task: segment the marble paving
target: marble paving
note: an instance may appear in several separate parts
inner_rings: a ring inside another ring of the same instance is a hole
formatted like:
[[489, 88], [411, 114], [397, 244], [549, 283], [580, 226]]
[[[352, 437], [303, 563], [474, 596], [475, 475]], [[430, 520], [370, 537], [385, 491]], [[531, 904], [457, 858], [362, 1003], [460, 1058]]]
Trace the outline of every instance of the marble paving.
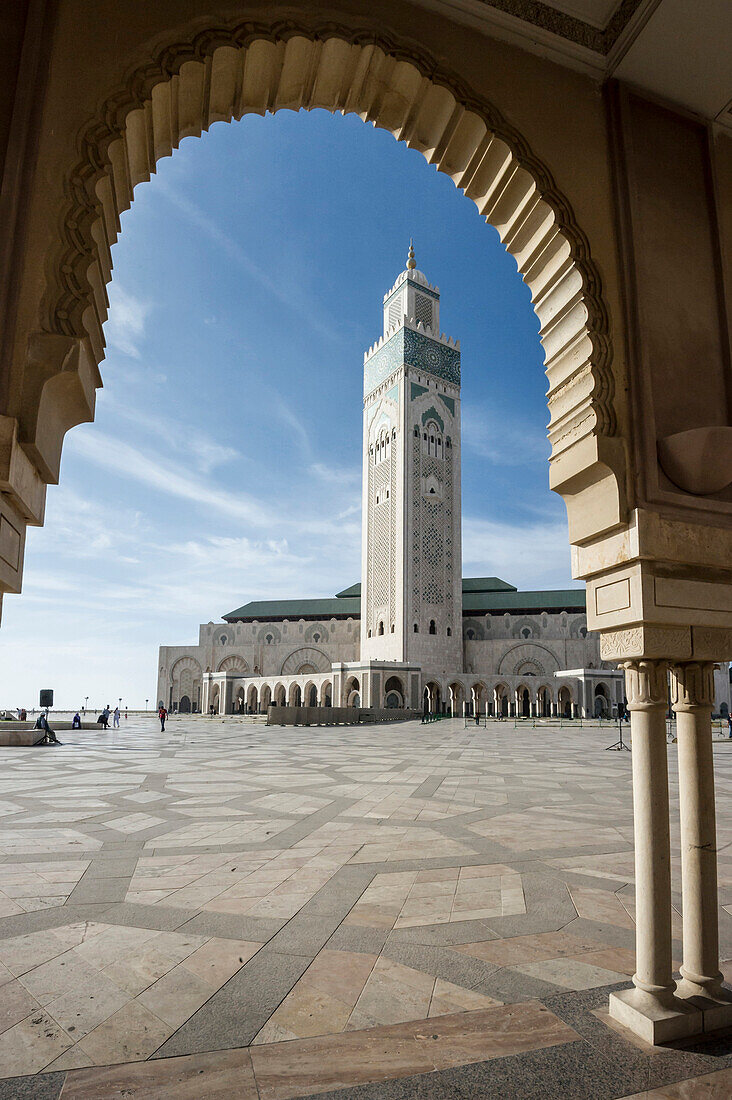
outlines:
[[[722, 1034], [671, 1048], [647, 1048], [611, 1023], [605, 1011], [608, 989], [626, 986], [634, 969], [634, 900], [630, 754], [607, 753], [608, 729], [514, 730], [508, 722], [466, 729], [461, 722], [310, 730], [270, 728], [243, 719], [173, 718], [163, 736], [151, 718], [131, 718], [119, 731], [66, 732], [60, 748], [0, 748], [0, 1098], [213, 1097], [400, 1097], [711, 1097], [732, 1095], [732, 1039]], [[720, 920], [723, 958], [732, 960], [732, 743], [715, 743], [719, 817]], [[681, 927], [675, 746], [670, 745], [676, 955], [679, 960]]]

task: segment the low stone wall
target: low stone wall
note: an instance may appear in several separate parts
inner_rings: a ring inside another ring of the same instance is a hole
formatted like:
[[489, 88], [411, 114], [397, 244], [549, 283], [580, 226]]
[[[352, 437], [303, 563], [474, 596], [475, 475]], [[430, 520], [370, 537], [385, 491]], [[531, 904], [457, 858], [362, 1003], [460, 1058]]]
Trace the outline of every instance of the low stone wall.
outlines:
[[[36, 718], [35, 717], [24, 722], [20, 720], [4, 721], [0, 721], [0, 733], [10, 731], [30, 731], [34, 730]], [[73, 728], [71, 719], [55, 720], [52, 714], [49, 718], [49, 724], [54, 731], [61, 730], [70, 730]], [[81, 729], [89, 730], [102, 728], [95, 722], [86, 721], [82, 723]], [[109, 727], [112, 728], [112, 718], [110, 715]]]
[[420, 716], [421, 712], [403, 709], [387, 708], [323, 707], [282, 707], [273, 705], [269, 707], [267, 715], [267, 725], [294, 726], [304, 726], [319, 725], [323, 726], [342, 725], [351, 725], [398, 721], [412, 719]]
[[34, 746], [45, 737], [43, 731], [30, 728], [15, 728], [5, 729], [0, 726], [0, 747]]

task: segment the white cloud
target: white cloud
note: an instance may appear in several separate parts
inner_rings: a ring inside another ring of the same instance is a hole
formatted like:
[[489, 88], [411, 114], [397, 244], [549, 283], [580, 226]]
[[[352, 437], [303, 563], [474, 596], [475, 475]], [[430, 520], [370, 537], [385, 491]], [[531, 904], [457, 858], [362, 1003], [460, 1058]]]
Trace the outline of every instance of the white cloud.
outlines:
[[222, 444], [206, 435], [199, 427], [185, 424], [181, 422], [173, 423], [160, 417], [135, 408], [117, 403], [115, 407], [115, 414], [140, 427], [151, 434], [156, 440], [164, 442], [168, 449], [193, 458], [201, 473], [208, 473], [215, 468], [236, 459], [242, 462], [242, 456], [236, 449]]
[[[351, 487], [361, 480], [361, 471], [355, 468], [350, 469], [338, 466], [327, 466], [322, 463], [312, 463], [308, 469], [309, 474], [326, 483], [330, 483], [346, 487]], [[360, 511], [360, 502], [358, 507]]]
[[139, 346], [144, 334], [146, 320], [152, 308], [151, 304], [124, 290], [116, 280], [109, 285], [110, 312], [104, 330], [107, 343], [121, 353], [136, 359], [140, 358]]
[[257, 526], [270, 525], [275, 520], [271, 512], [254, 499], [242, 493], [233, 493], [196, 478], [185, 465], [166, 462], [133, 446], [95, 430], [76, 433], [71, 439], [74, 452], [100, 467], [111, 471], [123, 477], [137, 481], [162, 494], [188, 500], [208, 509]]
[[570, 553], [567, 526], [565, 522], [538, 523], [526, 526], [515, 525], [470, 517], [463, 517], [463, 568], [465, 575], [496, 575], [520, 588], [567, 587], [571, 585]]

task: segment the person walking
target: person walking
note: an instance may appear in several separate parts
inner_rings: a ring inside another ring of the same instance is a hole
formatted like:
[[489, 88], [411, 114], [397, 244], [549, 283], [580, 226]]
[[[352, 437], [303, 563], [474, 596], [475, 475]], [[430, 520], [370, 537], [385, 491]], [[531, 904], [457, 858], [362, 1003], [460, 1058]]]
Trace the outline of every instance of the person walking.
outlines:
[[120, 710], [118, 706], [114, 709], [113, 720], [113, 728], [119, 728], [120, 724]]
[[108, 704], [107, 704], [101, 714], [100, 719], [101, 724], [104, 729], [108, 729], [108, 725], [110, 713], [110, 709]]
[[159, 711], [159, 717], [161, 725], [161, 732], [165, 732], [165, 723], [168, 713], [165, 707], [161, 704]]
[[728, 730], [728, 735], [729, 739], [732, 739], [732, 712], [728, 712], [727, 718]]

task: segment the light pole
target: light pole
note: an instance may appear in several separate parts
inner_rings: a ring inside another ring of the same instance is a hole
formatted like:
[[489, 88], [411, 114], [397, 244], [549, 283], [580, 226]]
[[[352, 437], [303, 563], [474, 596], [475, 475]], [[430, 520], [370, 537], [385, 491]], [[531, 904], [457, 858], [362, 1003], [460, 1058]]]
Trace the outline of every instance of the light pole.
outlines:
[[148, 701], [149, 701], [146, 697], [145, 703], [146, 703], [145, 709], [147, 712], [148, 706]]
[[88, 696], [85, 697], [85, 701], [84, 714], [86, 711], [87, 708], [88, 710]]

